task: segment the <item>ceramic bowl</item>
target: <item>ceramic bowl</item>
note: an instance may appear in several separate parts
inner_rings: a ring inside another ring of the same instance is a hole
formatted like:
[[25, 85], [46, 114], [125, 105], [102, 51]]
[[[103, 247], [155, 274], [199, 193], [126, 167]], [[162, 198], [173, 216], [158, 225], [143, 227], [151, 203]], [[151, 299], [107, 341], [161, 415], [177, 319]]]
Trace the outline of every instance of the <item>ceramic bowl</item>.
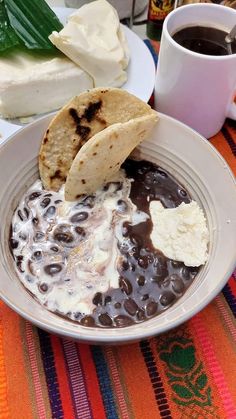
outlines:
[[0, 146], [0, 248], [0, 295], [3, 301], [23, 317], [39, 327], [55, 334], [89, 343], [118, 344], [135, 341], [165, 332], [187, 320], [205, 307], [220, 291], [228, 279], [233, 270], [236, 258], [236, 190], [234, 177], [226, 163], [213, 146], [196, 132], [183, 124], [165, 115], [160, 114], [160, 119], [150, 140], [146, 141], [139, 147], [138, 152], [141, 157], [156, 163], [172, 174], [190, 193], [205, 211], [210, 234], [209, 259], [205, 266], [201, 268], [193, 283], [182, 297], [171, 308], [159, 315], [142, 323], [119, 329], [88, 328], [67, 320], [48, 311], [35, 300], [22, 286], [14, 270], [12, 257], [9, 250], [9, 230], [13, 212], [17, 205], [20, 198], [25, 191], [38, 177], [37, 157], [42, 136], [49, 124], [52, 114], [34, 122], [12, 136]]

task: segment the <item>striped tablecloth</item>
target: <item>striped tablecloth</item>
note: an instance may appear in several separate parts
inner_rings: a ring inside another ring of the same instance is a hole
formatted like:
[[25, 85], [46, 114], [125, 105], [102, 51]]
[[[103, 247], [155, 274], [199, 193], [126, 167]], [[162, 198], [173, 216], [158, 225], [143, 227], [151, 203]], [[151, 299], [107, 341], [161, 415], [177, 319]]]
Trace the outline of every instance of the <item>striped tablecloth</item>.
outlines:
[[[236, 419], [236, 330], [235, 325], [236, 303], [236, 271], [232, 276], [220, 295], [200, 313], [181, 326], [165, 334], [139, 343], [121, 347], [109, 347], [89, 346], [58, 338], [38, 329], [21, 318], [5, 305], [0, 302], [0, 419], [64, 418], [97, 419], [109, 418], [154, 419], [158, 418], [189, 419], [223, 418]], [[228, 120], [220, 133], [210, 140], [223, 156], [236, 174], [236, 123]]]

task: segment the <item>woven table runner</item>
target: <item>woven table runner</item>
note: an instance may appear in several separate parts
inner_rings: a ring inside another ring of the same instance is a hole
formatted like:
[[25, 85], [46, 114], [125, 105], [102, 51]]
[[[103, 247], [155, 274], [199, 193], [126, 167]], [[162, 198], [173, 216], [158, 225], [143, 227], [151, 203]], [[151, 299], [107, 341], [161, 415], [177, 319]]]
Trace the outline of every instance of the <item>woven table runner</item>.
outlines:
[[[236, 270], [221, 293], [201, 312], [179, 327], [167, 333], [142, 342], [124, 346], [114, 347], [90, 346], [59, 338], [36, 328], [9, 309], [4, 303], [0, 302], [0, 419], [52, 419], [70, 419], [74, 418], [85, 419], [121, 418], [132, 419], [180, 418], [187, 419], [225, 418], [236, 419], [236, 330], [235, 326], [236, 304]], [[236, 123], [228, 119], [219, 134], [210, 140], [222, 155], [236, 175]], [[149, 42], [149, 46], [155, 58], [157, 44]]]

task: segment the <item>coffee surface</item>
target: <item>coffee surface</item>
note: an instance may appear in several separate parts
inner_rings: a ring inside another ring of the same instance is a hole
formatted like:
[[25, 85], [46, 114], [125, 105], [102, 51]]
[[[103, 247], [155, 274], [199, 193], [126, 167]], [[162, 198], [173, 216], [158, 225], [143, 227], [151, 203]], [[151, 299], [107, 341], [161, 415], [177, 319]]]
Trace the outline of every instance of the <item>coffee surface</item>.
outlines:
[[[228, 55], [229, 53], [225, 39], [227, 32], [221, 30], [216, 28], [211, 27], [199, 26], [193, 26], [187, 27], [181, 29], [172, 35], [172, 38], [179, 44], [185, 48], [194, 52], [206, 55], [219, 56]], [[233, 55], [236, 52], [236, 40], [231, 45]]]
[[[103, 245], [103, 251], [110, 251], [111, 259], [117, 252], [117, 287], [109, 286], [107, 290], [97, 292], [91, 291], [96, 280], [101, 287], [101, 279], [108, 259], [103, 263], [104, 253], [94, 254], [93, 262], [96, 256], [101, 275], [96, 277], [96, 270], [93, 278], [89, 276], [94, 267], [90, 265], [90, 241], [96, 241], [101, 232], [96, 225], [98, 215], [106, 221], [107, 217], [102, 214], [102, 205], [96, 213], [96, 196], [85, 197], [79, 203], [71, 203], [68, 208], [68, 223], [57, 226], [55, 216], [60, 210], [62, 203], [56, 193], [38, 189], [28, 191], [15, 213], [10, 240], [10, 245], [19, 275], [25, 285], [37, 297], [42, 304], [45, 297], [45, 305], [48, 309], [86, 326], [107, 327], [123, 327], [144, 321], [166, 310], [184, 294], [198, 272], [198, 268], [187, 267], [182, 263], [166, 258], [161, 252], [154, 248], [150, 238], [152, 223], [148, 206], [152, 200], [159, 200], [167, 208], [177, 207], [182, 202], [189, 203], [191, 199], [188, 193], [165, 171], [150, 162], [127, 160], [123, 166], [127, 180], [107, 184], [99, 196], [108, 207], [112, 206], [113, 220], [110, 225], [100, 224], [100, 230], [107, 229], [103, 232], [107, 242], [100, 241]], [[73, 297], [73, 281], [79, 281], [81, 277], [83, 286], [77, 292], [84, 292], [85, 302], [89, 292], [93, 292], [91, 312], [86, 314], [81, 309], [70, 311], [66, 310], [68, 303]], [[73, 252], [73, 247], [80, 249], [87, 243], [85, 261], [83, 253], [75, 253], [75, 268], [82, 259], [81, 274], [73, 279], [75, 269], [68, 270]], [[56, 290], [63, 294], [64, 311], [57, 309], [57, 303], [50, 307], [50, 295]], [[30, 244], [26, 253], [22, 254], [28, 240]], [[128, 189], [127, 181], [131, 184]], [[31, 237], [27, 238], [30, 230]], [[116, 241], [113, 240], [116, 232]], [[118, 216], [119, 222], [115, 221]]]

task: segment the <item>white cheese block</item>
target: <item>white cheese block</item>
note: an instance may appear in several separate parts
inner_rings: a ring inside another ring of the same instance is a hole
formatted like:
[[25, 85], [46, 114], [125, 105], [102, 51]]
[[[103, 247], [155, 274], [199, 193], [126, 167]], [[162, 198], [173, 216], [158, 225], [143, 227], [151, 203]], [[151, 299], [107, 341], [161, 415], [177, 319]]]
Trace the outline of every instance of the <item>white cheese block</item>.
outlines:
[[174, 260], [183, 262], [187, 266], [199, 266], [203, 264], [207, 261], [208, 255], [207, 248], [209, 239], [209, 235], [204, 214], [202, 210], [195, 201], [192, 201], [188, 204], [182, 203], [176, 208], [164, 208], [160, 201], [151, 201], [150, 206], [150, 212], [153, 225], [153, 229], [151, 235], [151, 239], [154, 247], [160, 250], [167, 257]]
[[93, 87], [93, 82], [90, 76], [66, 57], [60, 56], [52, 58], [52, 57], [39, 54], [33, 56], [29, 53], [12, 51], [10, 55], [0, 57], [0, 114], [6, 118], [13, 118], [48, 112], [60, 108], [74, 96], [85, 90]]
[[68, 22], [65, 26], [59, 33], [55, 31], [48, 37], [54, 45], [73, 61], [84, 69], [93, 78], [95, 87], [103, 87], [107, 86], [120, 87], [127, 79], [126, 69], [129, 59], [129, 54], [126, 39], [120, 24], [118, 15], [115, 9], [105, 0], [98, 0], [83, 6], [69, 17]]

